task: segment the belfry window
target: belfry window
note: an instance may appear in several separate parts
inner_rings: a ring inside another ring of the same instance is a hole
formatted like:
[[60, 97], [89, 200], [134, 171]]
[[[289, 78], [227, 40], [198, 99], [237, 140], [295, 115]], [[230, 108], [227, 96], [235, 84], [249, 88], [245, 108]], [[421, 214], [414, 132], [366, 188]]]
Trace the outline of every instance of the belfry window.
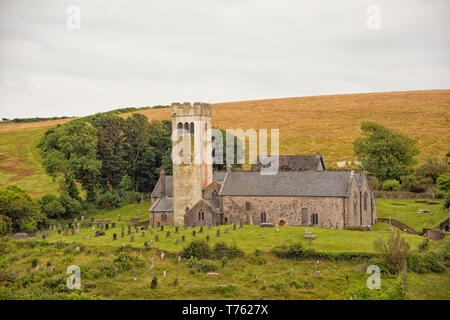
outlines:
[[198, 220], [204, 220], [204, 214], [203, 210], [200, 210], [198, 213]]
[[191, 123], [190, 126], [190, 134], [194, 134], [194, 123]]
[[186, 132], [184, 133], [189, 133], [189, 123], [185, 123], [184, 128]]

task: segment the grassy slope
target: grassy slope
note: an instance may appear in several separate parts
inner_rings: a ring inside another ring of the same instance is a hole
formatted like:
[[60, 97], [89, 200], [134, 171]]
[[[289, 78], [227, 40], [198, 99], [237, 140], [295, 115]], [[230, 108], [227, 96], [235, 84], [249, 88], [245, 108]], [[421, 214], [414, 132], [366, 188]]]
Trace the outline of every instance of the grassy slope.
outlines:
[[[450, 90], [434, 90], [430, 91], [417, 91], [361, 94], [348, 94], [235, 102], [214, 104], [212, 114], [212, 125], [223, 129], [232, 128], [269, 128], [280, 128], [280, 154], [314, 154], [319, 150], [324, 157], [326, 166], [336, 168], [336, 161], [355, 160], [351, 143], [360, 135], [360, 122], [367, 120], [374, 121], [389, 128], [396, 130], [418, 140], [418, 145], [421, 152], [420, 157], [429, 156], [444, 156], [450, 149], [449, 120], [450, 112]], [[170, 119], [170, 109], [141, 110], [148, 118], [157, 120]]]
[[[38, 197], [48, 193], [54, 193], [58, 185], [46, 174], [41, 162], [41, 158], [37, 146], [44, 132], [52, 126], [33, 126], [26, 128], [19, 127], [21, 129], [4, 131], [0, 127], [0, 186], [15, 184], [23, 188], [33, 196]], [[34, 122], [29, 125], [35, 125]]]
[[[435, 227], [449, 217], [449, 213], [444, 210], [442, 205], [443, 201], [438, 199], [433, 199], [433, 202], [440, 202], [440, 205], [429, 205], [422, 203], [415, 203], [415, 201], [421, 199], [377, 199], [377, 217], [382, 218], [389, 218], [389, 215], [393, 219], [405, 224], [420, 234], [424, 228], [430, 228]], [[419, 209], [431, 210], [431, 213], [425, 213], [419, 214], [417, 213]], [[393, 203], [402, 203], [407, 205], [405, 206], [401, 205], [393, 205]]]
[[[336, 168], [336, 161], [356, 160], [352, 148], [352, 143], [360, 134], [360, 122], [366, 120], [374, 121], [417, 139], [421, 152], [420, 156], [442, 156], [450, 150], [450, 140], [448, 119], [450, 114], [450, 90], [419, 91], [338, 95], [277, 99], [223, 103], [213, 105], [213, 125], [222, 128], [280, 128], [280, 154], [313, 154], [319, 150], [324, 157], [326, 165], [331, 168]], [[45, 174], [39, 162], [39, 156], [35, 148], [40, 136], [51, 126], [71, 120], [64, 119], [24, 124], [5, 124], [0, 126], [0, 186], [15, 183], [23, 187], [34, 196], [40, 196], [50, 191], [56, 191], [56, 186]], [[152, 120], [170, 119], [170, 109], [155, 109], [139, 111]]]
[[[72, 236], [59, 235], [51, 230], [49, 241], [53, 242], [62, 240], [68, 242], [76, 241], [86, 245], [101, 246], [116, 246], [124, 244], [143, 249], [145, 241], [154, 240], [156, 233], [159, 237], [160, 241], [149, 246], [170, 251], [177, 251], [182, 247], [181, 236], [185, 235], [187, 243], [193, 239], [192, 230], [196, 231], [196, 239], [205, 239], [208, 234], [212, 244], [218, 241], [223, 241], [229, 244], [235, 243], [246, 252], [252, 252], [256, 249], [265, 250], [284, 244], [293, 243], [302, 239], [305, 234], [305, 228], [284, 226], [279, 228], [278, 234], [274, 228], [262, 228], [256, 225], [246, 226], [241, 230], [238, 226], [236, 231], [232, 231], [232, 226], [220, 226], [221, 234], [220, 238], [216, 237], [217, 228], [213, 227], [210, 231], [206, 226], [202, 234], [198, 233], [200, 228], [179, 228], [179, 233], [175, 235], [175, 228], [165, 227], [164, 231], [155, 230], [153, 236], [149, 231], [145, 231], [145, 237], [141, 238], [141, 231], [136, 233], [132, 230], [135, 241], [131, 242], [131, 236], [127, 236], [127, 225], [126, 220], [132, 217], [137, 217], [137, 208], [143, 220], [147, 218], [148, 203], [125, 206], [119, 209], [96, 215], [94, 219], [109, 219], [117, 224], [116, 229], [105, 230], [105, 236], [95, 238], [95, 229], [82, 229], [80, 234]], [[306, 246], [321, 252], [373, 252], [373, 241], [379, 237], [385, 238], [391, 233], [387, 231], [388, 225], [379, 222], [375, 228], [375, 232], [366, 232], [343, 230], [333, 230], [322, 228], [310, 228], [318, 238]], [[415, 249], [423, 238], [416, 236], [401, 233], [411, 245]], [[125, 227], [125, 237], [120, 239], [121, 225]], [[112, 241], [113, 233], [117, 233], [118, 241]], [[117, 222], [119, 213], [122, 218], [122, 222]], [[165, 237], [168, 230], [171, 233], [169, 237]], [[229, 233], [225, 234], [225, 228], [229, 228]], [[174, 245], [178, 237], [180, 244]]]

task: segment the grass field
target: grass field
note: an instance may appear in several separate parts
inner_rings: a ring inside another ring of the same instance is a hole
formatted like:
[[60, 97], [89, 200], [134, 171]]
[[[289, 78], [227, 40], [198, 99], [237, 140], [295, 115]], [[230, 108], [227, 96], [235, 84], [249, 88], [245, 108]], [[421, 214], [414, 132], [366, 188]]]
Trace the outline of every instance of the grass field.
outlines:
[[[319, 150], [324, 157], [327, 168], [337, 168], [336, 162], [356, 160], [351, 144], [360, 134], [360, 122], [366, 120], [374, 121], [416, 139], [421, 152], [419, 157], [430, 156], [444, 156], [450, 149], [449, 121], [450, 111], [450, 90], [419, 91], [334, 95], [221, 103], [213, 105], [212, 121], [214, 126], [221, 128], [280, 128], [280, 154], [314, 154]], [[16, 183], [36, 197], [56, 190], [56, 186], [45, 174], [40, 164], [36, 145], [41, 135], [51, 126], [69, 121], [69, 119], [22, 124], [5, 124], [0, 126], [0, 186]], [[151, 109], [139, 111], [152, 120], [170, 119], [170, 109]]]
[[[246, 252], [251, 254], [255, 249], [262, 250], [269, 250], [273, 247], [300, 241], [305, 234], [305, 227], [291, 226], [279, 227], [278, 234], [274, 228], [262, 228], [257, 225], [246, 225], [241, 229], [237, 226], [236, 231], [232, 231], [232, 225], [208, 228], [204, 227], [203, 232], [199, 233], [200, 227], [193, 228], [189, 227], [185, 230], [183, 226], [179, 228], [179, 232], [175, 234], [175, 227], [165, 226], [164, 231], [155, 227], [154, 234], [149, 230], [144, 232], [146, 237], [141, 237], [142, 230], [136, 233], [133, 227], [130, 237], [127, 233], [127, 224], [125, 220], [138, 217], [137, 212], [138, 208], [143, 222], [148, 216], [147, 212], [149, 207], [148, 203], [129, 205], [119, 209], [95, 215], [95, 219], [108, 219], [117, 224], [115, 229], [104, 230], [105, 236], [94, 237], [96, 229], [82, 229], [80, 234], [66, 236], [50, 230], [49, 242], [63, 241], [68, 243], [77, 242], [92, 246], [116, 247], [123, 244], [138, 248], [144, 248], [144, 242], [155, 241], [155, 235], [159, 236], [159, 242], [153, 242], [149, 247], [176, 252], [184, 245], [180, 240], [184, 234], [187, 243], [195, 239], [205, 239], [209, 235], [211, 244], [221, 241], [230, 244], [235, 244]], [[387, 224], [377, 223], [374, 228], [374, 232], [367, 232], [320, 228], [309, 228], [317, 238], [310, 243], [304, 243], [307, 247], [319, 252], [337, 253], [348, 252], [363, 252], [374, 253], [373, 242], [378, 237], [387, 238], [390, 234]], [[419, 236], [411, 235], [401, 232], [413, 249], [424, 239]], [[121, 229], [123, 225], [125, 236], [121, 239]], [[112, 240], [115, 232], [119, 240]], [[122, 221], [118, 222], [118, 214], [121, 214]], [[220, 232], [220, 237], [216, 236], [218, 228]], [[194, 229], [197, 233], [194, 239], [193, 234]], [[167, 231], [170, 231], [170, 236], [166, 237]], [[175, 244], [177, 237], [180, 244]], [[131, 242], [131, 237], [134, 236], [134, 242]], [[224, 233], [227, 228], [229, 233]], [[88, 216], [86, 221], [90, 220]]]
[[[408, 226], [415, 231], [421, 234], [424, 228], [431, 228], [435, 227], [449, 217], [448, 211], [444, 210], [442, 205], [443, 201], [438, 199], [433, 199], [432, 202], [439, 202], [439, 205], [432, 205], [414, 202], [427, 199], [377, 199], [377, 217], [388, 219], [390, 217]], [[429, 210], [432, 212], [418, 214], [418, 210], [422, 210], [420, 209]], [[395, 203], [400, 204], [407, 204], [405, 205], [394, 205]]]
[[[42, 167], [41, 160], [37, 146], [44, 132], [52, 126], [46, 126], [28, 127], [24, 128], [20, 126], [17, 130], [4, 131], [0, 127], [0, 186], [15, 184], [24, 189], [34, 197], [39, 197], [47, 193], [55, 193], [58, 185], [45, 173], [45, 169]], [[16, 126], [11, 124], [5, 126]], [[37, 123], [30, 123], [31, 126]]]

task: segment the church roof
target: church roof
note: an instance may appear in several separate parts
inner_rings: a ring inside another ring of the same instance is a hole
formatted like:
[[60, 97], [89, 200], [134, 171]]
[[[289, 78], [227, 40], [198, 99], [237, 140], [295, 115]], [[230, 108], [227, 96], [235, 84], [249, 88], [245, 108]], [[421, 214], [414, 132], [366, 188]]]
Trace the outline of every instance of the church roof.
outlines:
[[[165, 175], [166, 196], [169, 198], [173, 198], [173, 176], [171, 175]], [[219, 184], [223, 184], [224, 177], [226, 172], [224, 171], [220, 171], [218, 172], [214, 172], [213, 181], [217, 181]], [[155, 198], [159, 198], [160, 186], [160, 182], [161, 178], [160, 178], [152, 192], [151, 197]]]
[[323, 197], [346, 197], [348, 183], [350, 175], [350, 171], [301, 171], [279, 172], [274, 175], [262, 175], [258, 172], [235, 171], [230, 173], [221, 191], [221, 195], [228, 196], [300, 196]]
[[[279, 155], [279, 167], [278, 171], [307, 171], [326, 170], [321, 154], [315, 155]], [[261, 167], [268, 167], [271, 165], [262, 165], [258, 158], [258, 163], [252, 166], [252, 171], [260, 171]]]
[[165, 197], [163, 198], [161, 198], [157, 199], [150, 209], [151, 212], [168, 212], [173, 211], [173, 198], [169, 198]]

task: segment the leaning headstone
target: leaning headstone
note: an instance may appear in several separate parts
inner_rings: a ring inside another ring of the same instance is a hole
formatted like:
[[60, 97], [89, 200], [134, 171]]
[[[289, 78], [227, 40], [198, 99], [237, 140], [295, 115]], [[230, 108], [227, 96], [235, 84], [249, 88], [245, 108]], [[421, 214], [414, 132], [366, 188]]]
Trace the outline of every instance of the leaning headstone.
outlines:
[[219, 237], [220, 237], [220, 229], [218, 229], [217, 232], [216, 236]]
[[113, 235], [113, 239], [111, 240], [117, 240], [117, 235], [115, 232]]

